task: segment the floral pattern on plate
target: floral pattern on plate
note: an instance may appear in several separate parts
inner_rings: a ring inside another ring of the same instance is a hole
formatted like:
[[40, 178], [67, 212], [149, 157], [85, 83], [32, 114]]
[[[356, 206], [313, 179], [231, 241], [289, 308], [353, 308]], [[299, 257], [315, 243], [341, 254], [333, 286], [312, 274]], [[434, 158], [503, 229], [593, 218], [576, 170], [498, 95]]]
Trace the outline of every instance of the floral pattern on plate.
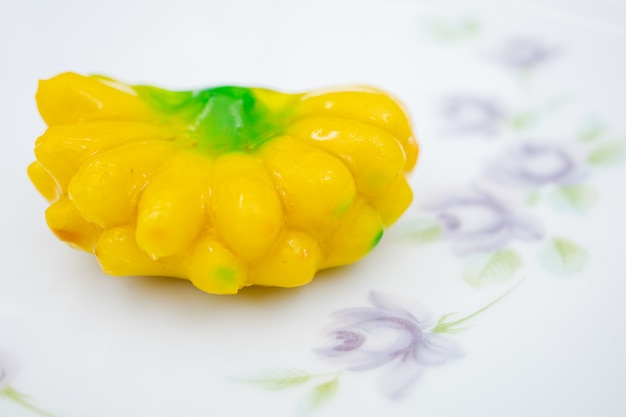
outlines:
[[504, 298], [518, 286], [521, 281], [507, 292], [479, 310], [460, 318], [455, 318], [456, 313], [444, 314], [437, 320], [432, 320], [431, 314], [419, 313], [415, 301], [373, 291], [369, 295], [370, 306], [349, 308], [337, 311], [332, 314], [334, 321], [326, 333], [327, 345], [314, 350], [321, 358], [339, 367], [335, 372], [311, 373], [298, 369], [270, 369], [235, 378], [235, 380], [270, 390], [279, 390], [313, 383], [308, 394], [301, 402], [299, 409], [307, 413], [316, 410], [330, 401], [334, 396], [339, 385], [341, 375], [345, 372], [364, 372], [381, 369], [378, 379], [378, 390], [391, 401], [402, 400], [409, 396], [414, 384], [427, 369], [441, 366], [464, 356], [460, 346], [449, 336], [464, 330], [467, 322], [490, 308]]
[[[486, 355], [500, 353], [491, 344], [510, 328], [511, 313], [524, 317], [519, 328], [532, 329], [540, 336], [535, 356], [524, 358], [527, 338], [522, 337], [509, 356], [511, 369], [521, 363], [549, 367], [551, 406], [607, 414], [626, 410], [619, 400], [621, 353], [624, 332], [609, 324], [624, 311], [618, 309], [620, 282], [601, 276], [620, 270], [619, 242], [606, 241], [597, 229], [619, 229], [622, 206], [613, 208], [626, 164], [625, 126], [614, 110], [622, 100], [619, 62], [610, 56], [623, 44], [622, 36], [589, 28], [579, 34], [563, 21], [527, 10], [501, 11], [470, 2], [467, 14], [402, 2], [393, 2], [355, 20], [353, 8], [321, 12], [315, 20], [296, 13], [291, 20], [288, 7], [274, 8], [278, 21], [269, 14], [262, 19], [262, 28], [277, 27], [276, 36], [258, 30], [253, 36], [234, 24], [236, 36], [228, 40], [229, 19], [186, 21], [183, 31], [172, 18], [172, 31], [184, 41], [166, 52], [183, 51], [190, 65], [180, 66], [174, 58], [155, 75], [137, 66], [151, 55], [127, 62], [143, 39], [121, 31], [98, 50], [98, 66], [118, 55], [124, 58], [117, 68], [176, 83], [186, 68], [199, 68], [202, 78], [234, 80], [257, 73], [267, 84], [285, 88], [345, 81], [374, 81], [395, 90], [415, 117], [423, 155], [414, 174], [415, 204], [367, 259], [353, 267], [331, 272], [308, 287], [281, 292], [252, 290], [235, 299], [201, 298], [178, 282], [82, 277], [94, 271], [76, 255], [66, 255], [70, 266], [49, 261], [57, 253], [39, 238], [49, 231], [31, 225], [28, 195], [6, 174], [13, 198], [6, 201], [8, 223], [19, 224], [19, 236], [6, 235], [6, 264], [13, 274], [0, 293], [25, 311], [11, 311], [0, 301], [2, 344], [29, 366], [18, 373], [9, 355], [0, 355], [0, 414], [24, 416], [57, 416], [174, 415], [182, 404], [189, 405], [188, 417], [225, 414], [287, 416], [317, 413], [334, 417], [349, 414], [437, 415], [419, 408], [437, 398], [454, 398], [466, 414], [476, 414], [482, 403], [502, 403], [497, 415], [529, 415], [533, 410], [522, 406], [511, 410], [512, 399], [532, 404], [534, 392], [512, 389], [513, 380], [494, 373], [490, 386], [471, 387], [478, 374], [456, 373], [462, 367], [493, 368], [490, 356], [477, 359], [471, 341]], [[577, 344], [555, 365], [543, 360], [544, 346], [570, 343], [584, 325], [602, 329], [606, 339]], [[95, 29], [82, 32], [92, 51], [99, 24], [89, 8], [73, 8], [72, 16], [49, 18], [62, 34], [82, 19]], [[39, 75], [70, 65], [91, 69], [90, 54], [57, 54], [65, 60], [54, 62], [52, 50], [32, 50], [48, 59], [37, 61]], [[7, 147], [7, 165], [31, 158], [15, 154], [33, 120], [22, 116], [34, 108], [14, 113], [19, 125], [2, 137], [19, 138]], [[9, 109], [32, 95], [34, 72], [25, 68], [26, 75], [9, 91]], [[558, 363], [568, 366], [584, 394], [576, 398], [558, 384], [568, 377]], [[335, 29], [348, 28], [336, 39], [310, 30], [316, 19]], [[535, 307], [542, 298], [550, 303], [536, 323], [527, 318], [528, 305]], [[606, 373], [588, 360], [601, 346]], [[30, 37], [47, 47], [51, 46], [32, 26], [24, 24]], [[241, 55], [251, 36], [255, 40], [253, 58]], [[56, 30], [43, 25], [52, 42], [62, 44]], [[443, 387], [432, 396], [429, 383], [438, 378]], [[449, 156], [463, 156], [459, 165], [441, 163]], [[323, 20], [325, 15], [342, 17], [339, 26]], [[507, 296], [519, 281], [525, 283], [512, 299]], [[216, 66], [213, 52], [229, 57]], [[484, 321], [463, 333], [479, 314]], [[51, 393], [46, 399], [38, 390], [38, 383]], [[495, 305], [502, 315], [483, 314]], [[56, 270], [38, 269], [38, 264], [55, 265]], [[45, 346], [48, 358], [32, 347]], [[102, 401], [103, 408], [92, 408], [95, 399]], [[158, 18], [140, 21], [142, 28]], [[270, 363], [270, 369], [248, 372]], [[610, 260], [606, 249], [619, 253]], [[422, 304], [435, 314], [419, 311]], [[157, 43], [147, 36], [153, 50]]]

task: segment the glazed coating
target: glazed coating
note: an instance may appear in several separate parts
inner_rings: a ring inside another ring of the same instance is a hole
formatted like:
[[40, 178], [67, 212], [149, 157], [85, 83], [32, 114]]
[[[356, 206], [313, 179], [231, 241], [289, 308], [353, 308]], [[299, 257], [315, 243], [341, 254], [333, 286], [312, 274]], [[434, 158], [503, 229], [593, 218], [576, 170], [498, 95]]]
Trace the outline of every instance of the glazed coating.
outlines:
[[160, 275], [188, 279], [198, 288], [209, 293], [231, 294], [248, 285], [294, 287], [309, 283], [319, 269], [352, 263], [366, 255], [377, 244], [385, 227], [391, 224], [405, 211], [413, 197], [405, 176], [415, 166], [418, 150], [407, 116], [401, 106], [384, 92], [368, 87], [289, 94], [259, 88], [225, 87], [183, 92], [174, 92], [147, 86], [131, 86], [103, 77], [65, 73], [40, 83], [36, 98], [39, 110], [49, 129], [35, 142], [36, 161], [27, 169], [32, 182], [51, 205], [46, 212], [47, 224], [61, 240], [95, 255], [105, 273], [116, 275]]

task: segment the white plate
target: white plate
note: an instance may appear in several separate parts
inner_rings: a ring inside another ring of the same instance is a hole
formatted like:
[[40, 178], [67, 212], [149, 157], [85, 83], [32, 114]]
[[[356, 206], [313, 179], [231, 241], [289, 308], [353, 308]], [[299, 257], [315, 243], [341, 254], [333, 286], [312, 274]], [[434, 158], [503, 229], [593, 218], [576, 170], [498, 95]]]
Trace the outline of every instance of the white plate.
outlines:
[[[42, 2], [6, 4], [0, 14], [0, 115], [1, 160], [0, 249], [0, 415], [73, 417], [207, 415], [252, 416], [339, 415], [448, 416], [625, 416], [626, 359], [624, 252], [626, 159], [624, 9], [618, 2], [519, 2], [500, 8], [496, 2], [316, 2], [314, 6], [274, 2]], [[37, 80], [66, 70], [106, 74], [131, 83], [148, 83], [179, 89], [222, 84], [260, 85], [287, 90], [302, 90], [329, 85], [363, 83], [379, 86], [402, 98], [414, 119], [423, 153], [411, 178], [416, 202], [367, 258], [354, 265], [321, 273], [311, 285], [292, 290], [248, 289], [234, 297], [210, 296], [178, 280], [103, 276], [94, 259], [57, 241], [44, 223], [45, 203], [25, 177], [35, 138], [45, 130], [33, 101]]]

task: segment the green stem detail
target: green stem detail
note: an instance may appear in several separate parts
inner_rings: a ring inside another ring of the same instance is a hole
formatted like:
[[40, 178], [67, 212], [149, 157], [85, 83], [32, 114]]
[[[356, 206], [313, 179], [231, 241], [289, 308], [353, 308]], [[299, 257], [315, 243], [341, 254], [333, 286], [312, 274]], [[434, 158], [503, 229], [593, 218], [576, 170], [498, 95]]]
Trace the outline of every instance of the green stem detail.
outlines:
[[448, 323], [446, 319], [458, 313], [451, 313], [443, 315], [435, 326], [431, 329], [431, 333], [440, 334], [446, 333], [451, 334], [460, 332], [466, 329], [466, 327], [457, 327], [487, 310], [494, 305], [503, 299], [516, 289], [523, 281], [523, 279], [505, 293], [487, 305], [472, 313], [460, 319]]
[[219, 154], [231, 151], [252, 151], [268, 140], [280, 134], [285, 115], [280, 112], [271, 111], [265, 103], [257, 98], [253, 89], [243, 87], [227, 86], [187, 92], [175, 92], [148, 86], [135, 86], [134, 88], [142, 99], [158, 112], [167, 117], [172, 117], [186, 125], [186, 134], [197, 144], [198, 148], [211, 153]]
[[6, 386], [0, 390], [0, 398], [4, 397], [14, 402], [38, 415], [46, 417], [56, 417], [56, 416], [41, 409], [32, 404], [28, 399], [26, 395], [21, 393], [10, 386]]

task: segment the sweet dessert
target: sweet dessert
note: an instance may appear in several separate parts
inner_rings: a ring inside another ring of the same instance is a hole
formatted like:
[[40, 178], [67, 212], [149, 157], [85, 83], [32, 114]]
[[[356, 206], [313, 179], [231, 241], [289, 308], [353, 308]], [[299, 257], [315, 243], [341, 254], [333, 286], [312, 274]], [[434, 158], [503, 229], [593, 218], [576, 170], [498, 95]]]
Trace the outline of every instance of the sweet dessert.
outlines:
[[383, 92], [369, 87], [322, 90], [292, 95], [261, 88], [225, 87], [179, 92], [148, 86], [130, 86], [105, 77], [65, 73], [40, 83], [36, 98], [39, 110], [49, 129], [35, 142], [36, 161], [28, 167], [29, 178], [51, 204], [46, 213], [46, 222], [59, 239], [96, 256], [104, 272], [113, 275], [162, 275], [187, 279], [204, 292], [222, 294], [237, 293], [240, 288], [251, 285], [294, 287], [310, 282], [318, 270], [356, 262], [377, 244], [385, 228], [397, 220], [411, 202], [412, 193], [405, 176], [415, 166], [418, 150], [407, 116], [399, 103]]

